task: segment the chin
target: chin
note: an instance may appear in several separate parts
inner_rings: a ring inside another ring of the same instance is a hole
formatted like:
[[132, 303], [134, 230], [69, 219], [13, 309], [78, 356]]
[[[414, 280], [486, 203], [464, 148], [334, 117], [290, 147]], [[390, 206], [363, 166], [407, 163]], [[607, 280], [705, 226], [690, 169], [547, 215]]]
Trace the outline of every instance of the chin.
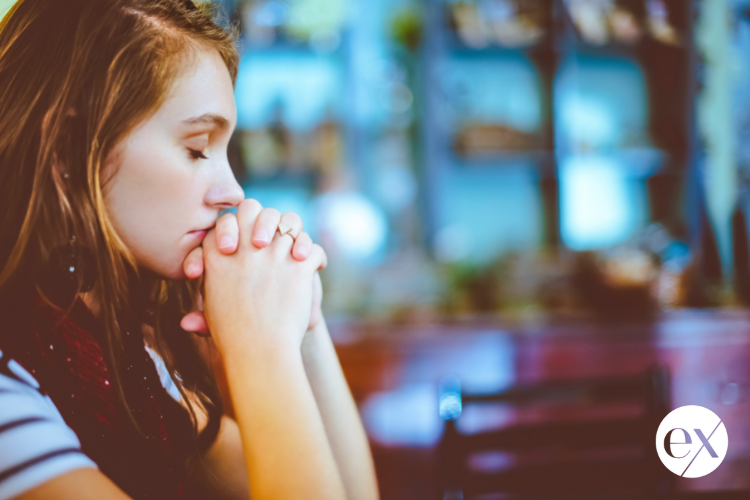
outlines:
[[177, 280], [187, 280], [189, 279], [185, 274], [182, 263], [181, 261], [180, 264], [163, 275], [164, 279]]
[[168, 275], [164, 276], [164, 279], [174, 280], [185, 281], [189, 280], [189, 279], [185, 274], [181, 268], [178, 272], [172, 273]]
[[182, 260], [171, 262], [152, 263], [143, 265], [143, 267], [150, 273], [161, 279], [174, 280], [186, 280], [188, 279], [184, 272], [183, 266], [184, 258]]

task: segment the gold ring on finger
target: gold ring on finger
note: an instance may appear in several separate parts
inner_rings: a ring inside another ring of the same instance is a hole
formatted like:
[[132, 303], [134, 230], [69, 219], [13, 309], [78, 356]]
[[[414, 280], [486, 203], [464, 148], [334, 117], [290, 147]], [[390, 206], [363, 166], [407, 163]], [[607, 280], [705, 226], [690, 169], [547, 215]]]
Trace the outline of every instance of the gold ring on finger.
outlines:
[[280, 222], [277, 229], [281, 236], [285, 235], [289, 235], [292, 239], [296, 241], [296, 238], [290, 232], [294, 229], [290, 226], [288, 226]]

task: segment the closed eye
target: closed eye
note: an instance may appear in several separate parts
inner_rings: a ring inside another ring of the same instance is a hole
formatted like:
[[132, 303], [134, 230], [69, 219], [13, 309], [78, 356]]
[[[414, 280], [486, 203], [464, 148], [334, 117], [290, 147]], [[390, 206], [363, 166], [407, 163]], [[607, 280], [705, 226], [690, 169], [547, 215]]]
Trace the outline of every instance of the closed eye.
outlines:
[[201, 151], [195, 150], [188, 148], [189, 153], [191, 158], [196, 160], [199, 159], [208, 159]]

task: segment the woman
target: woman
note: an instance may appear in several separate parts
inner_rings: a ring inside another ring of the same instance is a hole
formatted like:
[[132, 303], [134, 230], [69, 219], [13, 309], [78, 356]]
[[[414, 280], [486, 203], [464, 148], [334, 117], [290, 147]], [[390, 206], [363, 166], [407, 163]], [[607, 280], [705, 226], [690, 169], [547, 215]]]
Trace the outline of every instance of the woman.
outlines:
[[[5, 320], [0, 330], [0, 499], [173, 498], [373, 499], [378, 497], [367, 441], [319, 309], [321, 291], [317, 271], [326, 265], [325, 254], [304, 232], [298, 216], [262, 208], [255, 200], [245, 200], [227, 162], [226, 148], [237, 119], [233, 91], [238, 59], [232, 36], [214, 24], [209, 7], [182, 0], [19, 0], [0, 24], [0, 246], [0, 307]], [[221, 394], [213, 375], [226, 379], [229, 393]], [[222, 400], [232, 404], [234, 419], [224, 415]], [[238, 208], [218, 218], [220, 210]]]

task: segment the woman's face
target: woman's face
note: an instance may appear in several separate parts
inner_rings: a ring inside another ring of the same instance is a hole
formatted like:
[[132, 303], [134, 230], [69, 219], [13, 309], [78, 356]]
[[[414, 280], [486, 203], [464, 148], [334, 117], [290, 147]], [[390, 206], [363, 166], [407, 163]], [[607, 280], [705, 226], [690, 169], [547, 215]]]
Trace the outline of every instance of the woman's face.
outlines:
[[168, 98], [153, 116], [139, 125], [122, 141], [105, 162], [103, 176], [105, 180], [114, 171], [105, 193], [105, 205], [116, 231], [135, 257], [138, 264], [165, 278], [176, 279], [185, 278], [182, 264], [188, 253], [201, 244], [205, 232], [198, 231], [213, 226], [220, 210], [237, 206], [244, 199], [244, 192], [234, 177], [227, 159], [228, 142], [236, 124], [236, 109], [230, 73], [216, 50], [200, 50], [175, 83]]

